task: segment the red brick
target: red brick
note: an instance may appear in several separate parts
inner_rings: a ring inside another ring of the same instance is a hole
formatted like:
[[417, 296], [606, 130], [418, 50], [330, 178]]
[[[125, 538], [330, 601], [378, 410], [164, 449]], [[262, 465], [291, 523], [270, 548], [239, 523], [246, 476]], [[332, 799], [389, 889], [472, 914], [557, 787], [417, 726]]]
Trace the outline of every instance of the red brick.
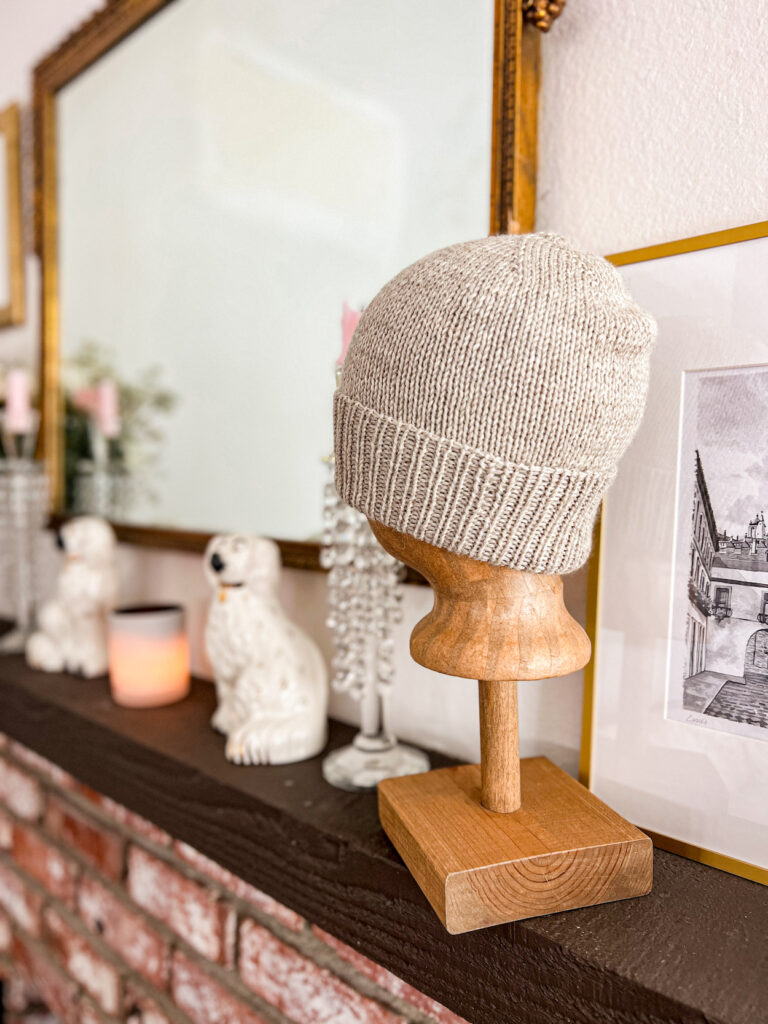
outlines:
[[155, 987], [161, 989], [166, 988], [169, 972], [169, 951], [167, 942], [148, 924], [142, 915], [133, 911], [107, 888], [91, 878], [85, 878], [81, 883], [78, 895], [78, 907], [81, 917], [88, 928], [100, 935], [103, 941], [119, 954], [122, 959]]
[[466, 1020], [458, 1016], [441, 1004], [413, 987], [380, 965], [374, 962], [330, 934], [313, 925], [312, 930], [316, 936], [328, 945], [344, 960], [375, 983], [393, 995], [403, 999], [415, 1008], [440, 1024], [469, 1024]]
[[60, 1019], [41, 1006], [39, 1007], [32, 1007], [28, 1013], [21, 1015], [14, 1014], [7, 1018], [6, 1024], [61, 1024]]
[[128, 984], [126, 988], [124, 1003], [125, 1009], [125, 1024], [171, 1024], [170, 1019], [160, 1010], [155, 1002]]
[[61, 800], [54, 797], [49, 799], [45, 820], [47, 830], [55, 838], [73, 848], [86, 860], [108, 878], [119, 881], [122, 876], [124, 853], [124, 840], [118, 833], [112, 832], [89, 819]]
[[77, 869], [73, 862], [31, 828], [15, 824], [13, 832], [13, 856], [17, 864], [30, 875], [41, 883], [49, 893], [71, 906], [74, 904], [75, 885], [77, 874]]
[[17, 935], [13, 939], [12, 952], [14, 966], [39, 993], [46, 1006], [66, 1024], [79, 1024], [79, 1008], [76, 1004], [78, 986], [52, 960], [45, 949], [38, 944]]
[[11, 949], [12, 935], [12, 928], [10, 920], [6, 914], [0, 912], [0, 952], [7, 952]]
[[175, 952], [173, 961], [172, 992], [175, 1003], [183, 1011], [197, 1024], [267, 1024], [263, 1017], [247, 1007], [245, 1003], [223, 987], [181, 953]]
[[274, 918], [281, 924], [293, 931], [300, 932], [305, 924], [302, 917], [267, 894], [246, 882], [190, 846], [177, 841], [173, 844], [177, 855], [196, 870], [209, 878], [216, 884]]
[[40, 917], [43, 901], [42, 896], [33, 890], [9, 868], [5, 865], [0, 864], [0, 904], [20, 927], [34, 936], [40, 935]]
[[14, 974], [3, 982], [4, 1009], [6, 1013], [2, 1018], [5, 1024], [61, 1024], [60, 1020], [51, 1013], [45, 1006], [39, 992], [25, 981], [19, 974]]
[[41, 1005], [30, 1007], [29, 1011], [22, 1014], [18, 1014], [14, 1013], [3, 1018], [4, 1024], [61, 1024], [60, 1019], [51, 1013]]
[[78, 788], [78, 792], [94, 803], [102, 812], [116, 823], [132, 831], [142, 838], [147, 840], [159, 846], [168, 847], [172, 842], [171, 836], [166, 832], [144, 818], [99, 792], [81, 784]]
[[239, 967], [241, 978], [248, 987], [299, 1024], [391, 1024], [404, 1021], [378, 1003], [356, 992], [330, 971], [319, 966], [279, 939], [254, 921], [244, 921], [240, 929], [240, 956]]
[[8, 851], [12, 848], [13, 836], [13, 820], [4, 810], [0, 809], [0, 849]]
[[0, 759], [0, 802], [6, 805], [14, 814], [23, 819], [33, 821], [40, 818], [43, 808], [43, 796], [39, 782], [24, 771], [11, 764], [6, 759]]
[[41, 755], [27, 747], [15, 741], [11, 741], [10, 749], [15, 759], [42, 775], [59, 788], [71, 790], [77, 786], [76, 780], [67, 772]]
[[26, 1011], [31, 1005], [40, 1004], [40, 996], [37, 989], [19, 973], [13, 971], [8, 978], [3, 978], [3, 1009], [20, 1013]]
[[113, 1024], [115, 1017], [105, 1015], [88, 997], [81, 997], [78, 1005], [79, 1013], [78, 1020], [80, 1024]]
[[131, 847], [128, 857], [128, 891], [135, 902], [149, 913], [169, 926], [200, 954], [213, 961], [223, 963], [226, 959], [226, 929], [229, 909], [221, 904], [214, 893], [183, 875], [170, 865], [137, 847]]
[[83, 998], [79, 1004], [79, 1018], [80, 1024], [104, 1024], [104, 1017], [89, 999]]
[[81, 984], [86, 991], [104, 1011], [110, 1014], [117, 1014], [121, 1006], [121, 995], [120, 976], [116, 968], [102, 957], [93, 947], [89, 941], [71, 927], [51, 907], [43, 913], [45, 939], [49, 945], [57, 954], [69, 975]]

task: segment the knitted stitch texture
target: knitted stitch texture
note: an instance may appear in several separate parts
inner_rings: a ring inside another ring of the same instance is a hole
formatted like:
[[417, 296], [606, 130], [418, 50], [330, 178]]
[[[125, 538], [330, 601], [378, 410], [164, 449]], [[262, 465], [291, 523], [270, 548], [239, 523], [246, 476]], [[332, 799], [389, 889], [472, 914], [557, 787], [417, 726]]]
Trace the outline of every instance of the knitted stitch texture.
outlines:
[[480, 561], [542, 573], [568, 573], [588, 559], [595, 513], [642, 418], [656, 323], [632, 301], [618, 272], [606, 260], [576, 249], [557, 235], [536, 234], [491, 237], [438, 250], [408, 267], [382, 288], [362, 315], [350, 345], [334, 402], [336, 485], [342, 498], [368, 517], [421, 540]]

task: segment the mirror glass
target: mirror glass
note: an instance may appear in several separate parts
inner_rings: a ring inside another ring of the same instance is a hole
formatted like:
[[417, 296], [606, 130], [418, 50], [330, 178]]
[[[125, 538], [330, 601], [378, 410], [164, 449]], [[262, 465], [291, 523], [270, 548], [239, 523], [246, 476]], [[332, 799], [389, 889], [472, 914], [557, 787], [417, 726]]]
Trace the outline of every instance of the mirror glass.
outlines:
[[201, 531], [248, 530], [282, 539], [315, 540], [321, 532], [322, 488], [329, 475], [323, 459], [332, 449], [332, 402], [344, 304], [361, 309], [397, 270], [437, 247], [488, 233], [490, 187], [494, 0], [175, 0], [57, 93], [60, 361], [66, 400], [66, 478], [61, 511], [100, 511], [121, 522]]

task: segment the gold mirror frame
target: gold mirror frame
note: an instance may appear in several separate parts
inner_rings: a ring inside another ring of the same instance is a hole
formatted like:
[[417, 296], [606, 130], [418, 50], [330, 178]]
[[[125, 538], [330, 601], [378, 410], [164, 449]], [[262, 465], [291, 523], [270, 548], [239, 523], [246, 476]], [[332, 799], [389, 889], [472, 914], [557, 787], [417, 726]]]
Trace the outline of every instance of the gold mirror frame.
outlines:
[[17, 104], [13, 104], [0, 111], [0, 134], [5, 140], [6, 160], [6, 195], [4, 199], [6, 206], [7, 237], [0, 240], [0, 244], [8, 246], [9, 302], [0, 308], [0, 327], [12, 326], [22, 324], [25, 318], [24, 258], [22, 218], [20, 152], [20, 112]]
[[[53, 507], [57, 507], [62, 485], [62, 460], [60, 427], [63, 401], [59, 381], [58, 245], [56, 93], [173, 0], [108, 0], [106, 4], [35, 67], [34, 74], [35, 166], [35, 240], [42, 267], [41, 406], [41, 453], [48, 463]], [[542, 23], [540, 0], [495, 0], [495, 31], [493, 81], [493, 110], [490, 203], [490, 234], [532, 231], [534, 224], [540, 34], [563, 5], [544, 4], [552, 9]], [[115, 523], [117, 538], [127, 543], [202, 553], [212, 534]], [[319, 543], [277, 540], [285, 566], [319, 570]]]

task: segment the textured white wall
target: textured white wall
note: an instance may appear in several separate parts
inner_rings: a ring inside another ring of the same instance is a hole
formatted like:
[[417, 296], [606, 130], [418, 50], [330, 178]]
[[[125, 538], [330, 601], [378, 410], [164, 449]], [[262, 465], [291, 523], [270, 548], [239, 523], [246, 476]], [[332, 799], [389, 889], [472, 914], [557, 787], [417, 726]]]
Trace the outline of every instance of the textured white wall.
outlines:
[[[759, 220], [768, 216], [766, 49], [768, 45], [768, 10], [763, 4], [739, 5], [733, 0], [692, 0], [676, 7], [665, 0], [573, 0], [545, 41], [540, 127], [539, 228], [563, 233], [603, 253]], [[410, 627], [429, 605], [426, 588], [408, 587], [404, 603], [405, 620], [397, 638], [399, 676], [392, 709], [392, 725], [405, 737], [467, 757], [477, 752], [476, 699], [472, 683], [439, 677], [411, 664], [406, 643]], [[39, 56], [93, 7], [91, 0], [4, 0], [0, 6], [0, 104], [29, 97], [27, 73]], [[521, 685], [521, 737], [523, 753], [545, 753], [567, 768], [575, 768], [579, 739], [581, 698], [580, 679], [567, 679]], [[127, 597], [182, 598], [190, 606], [197, 634], [207, 598], [198, 559], [183, 554], [124, 550]], [[328, 648], [324, 626], [324, 576], [293, 571], [285, 573], [283, 597], [296, 618]], [[37, 345], [35, 321], [26, 328], [0, 333], [0, 360], [7, 358], [10, 348]], [[576, 617], [584, 617], [584, 573], [566, 580], [566, 600]], [[30, 305], [35, 308], [37, 277], [31, 279]], [[348, 716], [349, 708], [336, 699], [335, 712]]]
[[768, 61], [768, 6], [763, 1], [746, 5], [735, 0], [691, 0], [678, 4], [655, 0], [572, 0], [545, 41], [541, 102], [537, 222], [540, 230], [554, 230], [605, 254], [761, 220], [768, 217]]

